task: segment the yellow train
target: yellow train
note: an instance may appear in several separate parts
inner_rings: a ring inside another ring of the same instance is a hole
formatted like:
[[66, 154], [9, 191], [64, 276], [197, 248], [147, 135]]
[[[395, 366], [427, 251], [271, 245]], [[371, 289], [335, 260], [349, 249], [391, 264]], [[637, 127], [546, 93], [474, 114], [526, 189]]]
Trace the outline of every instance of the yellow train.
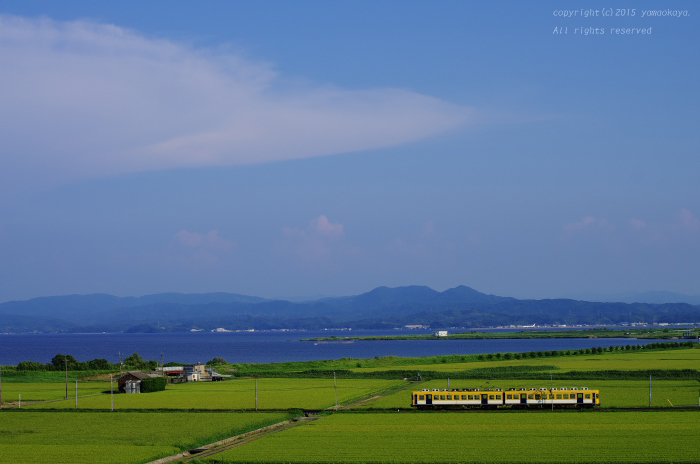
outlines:
[[420, 391], [412, 391], [412, 406], [421, 409], [460, 409], [479, 408], [483, 409], [503, 407], [518, 408], [542, 408], [546, 407], [569, 408], [592, 408], [600, 405], [600, 391], [590, 389], [586, 387], [560, 387], [556, 388], [520, 388], [479, 390], [479, 388], [471, 389], [424, 389]]

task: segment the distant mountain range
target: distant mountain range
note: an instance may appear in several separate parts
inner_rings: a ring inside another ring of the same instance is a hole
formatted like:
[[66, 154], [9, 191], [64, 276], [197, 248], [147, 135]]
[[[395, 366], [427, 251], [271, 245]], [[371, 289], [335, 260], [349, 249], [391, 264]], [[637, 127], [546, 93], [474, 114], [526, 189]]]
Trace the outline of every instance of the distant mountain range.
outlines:
[[646, 292], [633, 292], [609, 294], [583, 293], [569, 296], [570, 298], [580, 300], [598, 302], [651, 303], [655, 304], [676, 303], [687, 303], [693, 305], [700, 305], [700, 295], [687, 295], [678, 293], [662, 291], [650, 291]]
[[593, 324], [613, 324], [637, 322], [651, 323], [700, 322], [700, 306], [682, 302], [666, 303], [648, 303], [596, 302], [562, 299], [524, 300], [485, 294], [466, 286], [460, 286], [439, 292], [423, 285], [392, 288], [380, 287], [361, 295], [296, 302], [225, 293], [188, 294], [170, 293], [124, 298], [106, 294], [76, 295], [37, 298], [24, 301], [13, 301], [0, 304], [0, 333], [49, 332], [143, 332], [209, 330], [221, 327], [229, 330], [308, 329], [351, 327], [357, 329], [383, 329], [415, 324], [436, 328], [455, 327], [483, 327], [500, 325]]

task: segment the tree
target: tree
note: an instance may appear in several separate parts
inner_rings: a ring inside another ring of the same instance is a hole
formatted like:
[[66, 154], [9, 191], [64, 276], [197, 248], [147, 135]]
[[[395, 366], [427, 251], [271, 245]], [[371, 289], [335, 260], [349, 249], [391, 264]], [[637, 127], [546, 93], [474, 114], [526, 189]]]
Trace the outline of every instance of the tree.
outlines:
[[143, 369], [147, 367], [148, 364], [137, 352], [124, 359], [124, 365], [136, 369]]
[[89, 369], [98, 370], [109, 370], [113, 368], [113, 365], [109, 363], [106, 359], [95, 359], [90, 361], [87, 363]]
[[[22, 361], [17, 366], [17, 370], [24, 371], [42, 371], [47, 369], [47, 365], [38, 362], [32, 361]], [[50, 364], [49, 367], [53, 367]]]
[[224, 358], [221, 358], [217, 356], [217, 357], [209, 361], [207, 361], [207, 365], [212, 366], [217, 366], [221, 364], [228, 364], [228, 360], [227, 362]]
[[75, 370], [79, 362], [71, 355], [58, 354], [52, 358], [51, 363], [56, 370], [64, 370], [66, 367], [66, 361], [68, 370]]

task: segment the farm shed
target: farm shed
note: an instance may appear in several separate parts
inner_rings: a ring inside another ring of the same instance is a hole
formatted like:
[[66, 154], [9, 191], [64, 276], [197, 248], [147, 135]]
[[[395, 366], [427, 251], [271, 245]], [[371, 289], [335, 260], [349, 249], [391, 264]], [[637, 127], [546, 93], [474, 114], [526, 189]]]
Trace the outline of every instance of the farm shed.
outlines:
[[140, 384], [143, 379], [156, 377], [160, 377], [163, 375], [159, 373], [151, 373], [140, 371], [128, 371], [121, 376], [118, 381], [119, 391], [127, 393], [140, 393]]

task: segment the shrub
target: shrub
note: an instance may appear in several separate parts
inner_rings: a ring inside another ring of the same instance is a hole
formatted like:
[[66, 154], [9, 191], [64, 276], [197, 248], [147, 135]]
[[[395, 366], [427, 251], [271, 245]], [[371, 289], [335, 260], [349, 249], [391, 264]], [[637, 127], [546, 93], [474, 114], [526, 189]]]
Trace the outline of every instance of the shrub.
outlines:
[[159, 391], [163, 391], [166, 387], [167, 381], [164, 377], [157, 377], [153, 378], [149, 378], [141, 380], [141, 392], [146, 393]]

